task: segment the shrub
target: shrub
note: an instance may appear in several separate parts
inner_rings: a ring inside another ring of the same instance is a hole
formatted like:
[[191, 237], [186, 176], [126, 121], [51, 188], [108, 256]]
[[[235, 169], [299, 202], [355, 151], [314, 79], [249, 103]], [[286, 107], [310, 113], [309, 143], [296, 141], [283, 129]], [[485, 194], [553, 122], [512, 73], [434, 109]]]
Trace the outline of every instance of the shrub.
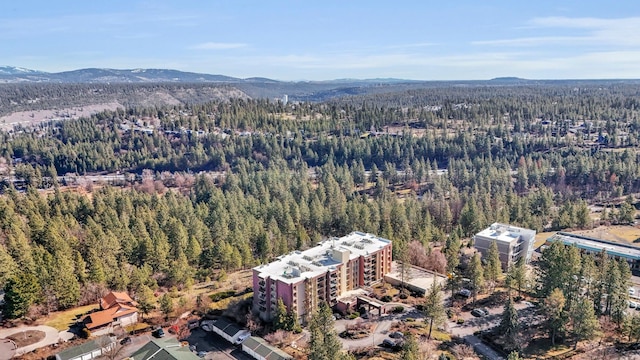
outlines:
[[359, 317], [360, 315], [360, 313], [356, 312], [349, 314], [348, 318], [351, 319], [355, 319]]
[[89, 329], [85, 328], [83, 328], [80, 334], [81, 337], [85, 339], [87, 339], [91, 337], [91, 331]]
[[395, 313], [403, 313], [404, 311], [405, 310], [403, 306], [397, 306], [393, 308], [392, 312]]
[[409, 317], [405, 319], [405, 322], [411, 322], [415, 321], [415, 319], [410, 317]]
[[399, 298], [404, 300], [408, 298], [408, 295], [404, 293], [403, 293], [399, 295]]
[[466, 321], [462, 318], [458, 318], [456, 321], [457, 324], [462, 324]]
[[275, 346], [286, 344], [284, 343], [289, 343], [292, 336], [290, 332], [280, 329], [272, 333], [268, 334], [264, 336], [264, 339], [273, 345], [277, 345]]
[[383, 302], [388, 302], [392, 301], [392, 296], [388, 295], [385, 295], [380, 298], [380, 300]]
[[234, 290], [227, 290], [229, 291], [225, 291], [216, 293], [210, 295], [211, 301], [215, 302], [232, 297], [236, 295], [236, 291]]

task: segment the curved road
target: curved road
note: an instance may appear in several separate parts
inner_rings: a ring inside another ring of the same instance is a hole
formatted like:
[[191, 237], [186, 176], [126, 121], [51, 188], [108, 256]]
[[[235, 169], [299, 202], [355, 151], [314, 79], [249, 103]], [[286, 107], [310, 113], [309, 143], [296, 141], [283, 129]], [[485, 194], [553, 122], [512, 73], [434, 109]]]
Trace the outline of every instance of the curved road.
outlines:
[[[30, 326], [4, 329], [0, 329], [0, 339], [6, 338], [8, 336], [15, 334], [19, 334], [25, 331], [33, 330], [37, 331], [41, 331], [45, 333], [45, 338], [39, 342], [20, 348], [16, 349], [16, 355], [21, 355], [32, 351], [39, 348], [58, 343], [60, 335], [58, 330], [52, 327], [48, 326], [41, 325], [39, 326]], [[2, 359], [2, 354], [0, 354], [0, 359]]]

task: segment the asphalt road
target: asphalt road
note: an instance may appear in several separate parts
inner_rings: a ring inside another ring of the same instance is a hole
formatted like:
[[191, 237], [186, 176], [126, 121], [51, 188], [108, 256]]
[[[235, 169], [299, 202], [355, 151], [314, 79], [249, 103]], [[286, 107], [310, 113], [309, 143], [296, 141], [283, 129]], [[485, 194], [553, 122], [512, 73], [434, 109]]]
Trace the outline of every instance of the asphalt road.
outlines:
[[[361, 339], [354, 339], [356, 340], [340, 338], [344, 349], [351, 350], [373, 346], [379, 346], [385, 338], [387, 338], [392, 324], [403, 319], [411, 317], [415, 319], [424, 317], [420, 313], [413, 308], [405, 305], [406, 312], [399, 314], [385, 314], [379, 317], [374, 317], [367, 320], [375, 326], [371, 335]], [[364, 321], [364, 319], [356, 319], [352, 320], [346, 319], [338, 320], [337, 319], [335, 328], [338, 333], [344, 331], [347, 325], [355, 323], [357, 321]]]

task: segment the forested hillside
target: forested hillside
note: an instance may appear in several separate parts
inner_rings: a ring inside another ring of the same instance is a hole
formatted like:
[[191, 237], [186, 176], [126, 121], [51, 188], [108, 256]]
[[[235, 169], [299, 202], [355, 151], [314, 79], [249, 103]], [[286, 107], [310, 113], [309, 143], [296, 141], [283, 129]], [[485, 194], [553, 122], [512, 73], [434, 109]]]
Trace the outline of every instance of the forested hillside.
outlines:
[[[186, 286], [212, 275], [213, 271], [252, 267], [285, 252], [309, 246], [326, 236], [340, 236], [357, 229], [394, 240], [394, 251], [400, 254], [410, 241], [445, 244], [446, 238], [468, 236], [496, 220], [541, 230], [592, 226], [588, 205], [603, 204], [605, 221], [633, 222], [634, 194], [640, 192], [637, 146], [640, 140], [637, 89], [626, 85], [579, 88], [557, 86], [430, 89], [407, 93], [355, 98], [333, 103], [289, 103], [236, 99], [200, 104], [134, 108], [97, 114], [89, 118], [48, 124], [0, 134], [0, 154], [15, 172], [4, 171], [4, 193], [0, 200], [0, 284], [9, 281], [9, 290], [22, 293], [23, 304], [13, 316], [24, 315], [29, 308], [46, 311], [92, 301], [100, 288], [127, 289], [135, 293], [158, 286]], [[146, 168], [156, 175], [143, 186], [104, 187], [88, 195], [60, 190], [55, 174], [123, 171], [140, 174]], [[13, 188], [14, 180], [26, 182], [28, 191], [22, 193]], [[183, 178], [178, 185], [162, 172]], [[54, 188], [47, 196], [35, 188]]]

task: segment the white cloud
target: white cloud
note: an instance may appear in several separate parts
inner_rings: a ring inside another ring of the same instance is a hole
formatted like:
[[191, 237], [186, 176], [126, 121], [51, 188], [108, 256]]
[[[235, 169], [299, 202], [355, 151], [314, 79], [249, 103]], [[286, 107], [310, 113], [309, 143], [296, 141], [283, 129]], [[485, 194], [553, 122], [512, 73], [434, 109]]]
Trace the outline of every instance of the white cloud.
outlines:
[[[500, 39], [477, 41], [472, 42], [473, 45], [506, 46], [528, 46], [565, 45], [578, 46], [582, 45], [597, 46], [618, 46], [633, 47], [640, 46], [640, 38], [634, 35], [640, 33], [640, 17], [619, 18], [611, 19], [586, 17], [582, 18], [558, 17], [542, 17], [531, 19], [521, 30], [536, 32], [543, 30], [547, 32], [553, 28], [558, 34], [550, 36], [535, 36], [504, 39]], [[568, 36], [561, 34], [569, 30], [581, 32], [583, 34]]]
[[567, 44], [586, 43], [592, 40], [590, 37], [564, 36], [543, 36], [539, 37], [528, 37], [508, 39], [474, 41], [470, 44], [475, 45], [504, 46], [535, 46], [557, 44]]
[[197, 44], [190, 47], [190, 49], [201, 50], [220, 50], [233, 49], [242, 48], [247, 46], [247, 44], [241, 43], [233, 43], [211, 42], [204, 42], [206, 43]]

